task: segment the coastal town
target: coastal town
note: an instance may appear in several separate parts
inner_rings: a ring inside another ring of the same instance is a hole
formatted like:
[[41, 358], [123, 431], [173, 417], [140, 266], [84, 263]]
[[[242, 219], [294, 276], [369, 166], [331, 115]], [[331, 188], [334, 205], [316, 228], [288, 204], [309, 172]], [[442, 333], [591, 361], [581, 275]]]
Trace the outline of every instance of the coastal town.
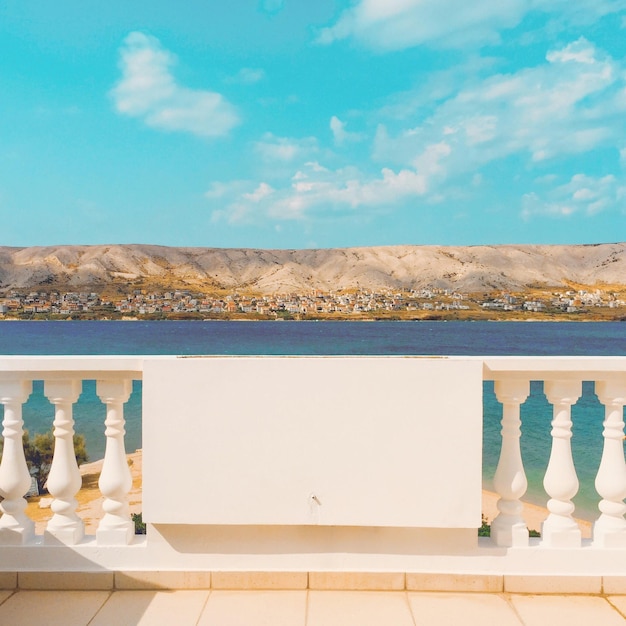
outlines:
[[169, 291], [137, 290], [113, 296], [91, 291], [27, 291], [12, 290], [0, 295], [0, 319], [76, 319], [140, 319], [149, 320], [172, 319], [275, 319], [279, 320], [330, 319], [536, 319], [626, 319], [626, 292], [598, 289], [547, 290], [517, 293], [507, 292], [463, 293], [448, 289], [361, 290], [261, 295], [236, 292], [216, 295], [182, 289]]

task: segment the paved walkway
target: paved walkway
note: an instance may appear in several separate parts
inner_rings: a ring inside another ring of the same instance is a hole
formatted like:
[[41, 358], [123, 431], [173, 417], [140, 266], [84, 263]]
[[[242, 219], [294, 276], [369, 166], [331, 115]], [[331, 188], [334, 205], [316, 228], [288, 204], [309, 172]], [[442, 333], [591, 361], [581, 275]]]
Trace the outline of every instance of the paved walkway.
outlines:
[[566, 624], [570, 626], [610, 626], [626, 624], [626, 596], [573, 596], [460, 593], [369, 592], [363, 591], [224, 591], [183, 590], [169, 591], [0, 591], [0, 625], [5, 626], [30, 626], [38, 624], [49, 626], [134, 626], [139, 624], [149, 626], [370, 626], [540, 626]]

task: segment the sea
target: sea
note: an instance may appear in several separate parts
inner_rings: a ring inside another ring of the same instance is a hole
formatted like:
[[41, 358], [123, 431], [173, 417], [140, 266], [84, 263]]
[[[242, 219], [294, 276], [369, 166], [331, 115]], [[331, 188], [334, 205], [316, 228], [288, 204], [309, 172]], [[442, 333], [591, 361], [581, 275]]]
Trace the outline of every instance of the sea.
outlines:
[[[377, 321], [373, 322], [323, 321], [156, 321], [9, 321], [0, 323], [0, 355], [311, 355], [474, 355], [585, 356], [626, 355], [626, 322], [533, 322]], [[589, 519], [596, 518], [599, 498], [593, 485], [602, 453], [602, 424], [605, 409], [597, 400], [592, 382], [584, 382], [582, 397], [572, 409], [573, 432], [572, 450], [581, 489], [575, 499], [577, 516]], [[531, 395], [522, 408], [522, 456], [530, 487], [525, 499], [544, 506], [548, 498], [542, 484], [550, 453], [550, 425], [552, 410], [544, 395], [542, 381], [531, 382]], [[96, 396], [94, 381], [84, 381], [82, 394], [75, 408], [76, 431], [85, 437], [90, 461], [103, 458], [105, 408]], [[493, 383], [485, 382], [483, 392], [483, 480], [485, 489], [490, 489], [499, 457], [501, 406], [494, 396]], [[35, 380], [33, 393], [24, 407], [24, 424], [31, 434], [45, 432], [51, 428], [54, 410], [43, 394], [43, 383]], [[135, 382], [132, 395], [125, 408], [127, 453], [141, 447], [141, 382]]]

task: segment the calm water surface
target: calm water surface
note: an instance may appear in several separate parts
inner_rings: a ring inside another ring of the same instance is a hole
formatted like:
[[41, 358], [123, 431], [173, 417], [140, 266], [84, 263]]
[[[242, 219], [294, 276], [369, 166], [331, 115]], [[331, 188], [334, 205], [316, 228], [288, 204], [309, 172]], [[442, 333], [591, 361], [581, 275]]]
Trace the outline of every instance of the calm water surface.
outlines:
[[447, 355], [626, 355], [626, 323], [482, 322], [225, 322], [218, 321], [167, 322], [64, 321], [60, 322], [0, 322], [0, 354], [278, 354]]

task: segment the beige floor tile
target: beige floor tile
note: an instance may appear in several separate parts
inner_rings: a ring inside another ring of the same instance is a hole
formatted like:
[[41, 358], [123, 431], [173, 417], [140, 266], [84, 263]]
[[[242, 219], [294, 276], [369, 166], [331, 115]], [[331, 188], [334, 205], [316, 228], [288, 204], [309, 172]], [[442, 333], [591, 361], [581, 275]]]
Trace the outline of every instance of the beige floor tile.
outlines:
[[502, 596], [494, 594], [468, 593], [410, 593], [408, 594], [410, 606], [417, 626], [455, 626], [459, 625], [468, 626], [523, 626], [511, 607]]
[[540, 626], [564, 624], [568, 626], [624, 626], [626, 621], [612, 605], [604, 598], [588, 596], [517, 596], [513, 595], [510, 599], [520, 616], [525, 626]]
[[307, 626], [415, 626], [409, 607], [406, 592], [333, 591], [309, 591]]
[[0, 606], [0, 625], [7, 626], [43, 625], [48, 626], [86, 626], [109, 597], [110, 592], [104, 591], [20, 591], [15, 593]]
[[90, 626], [195, 626], [201, 614], [210, 593], [208, 590], [191, 590], [159, 591], [138, 590], [134, 591], [116, 591], [89, 625]]
[[622, 595], [617, 596], [608, 596], [608, 600], [622, 615], [626, 617], [626, 596]]
[[15, 592], [12, 590], [0, 590], [0, 604], [1, 604], [13, 594]]
[[199, 622], [197, 626], [305, 626], [307, 591], [213, 591], [210, 596]]

